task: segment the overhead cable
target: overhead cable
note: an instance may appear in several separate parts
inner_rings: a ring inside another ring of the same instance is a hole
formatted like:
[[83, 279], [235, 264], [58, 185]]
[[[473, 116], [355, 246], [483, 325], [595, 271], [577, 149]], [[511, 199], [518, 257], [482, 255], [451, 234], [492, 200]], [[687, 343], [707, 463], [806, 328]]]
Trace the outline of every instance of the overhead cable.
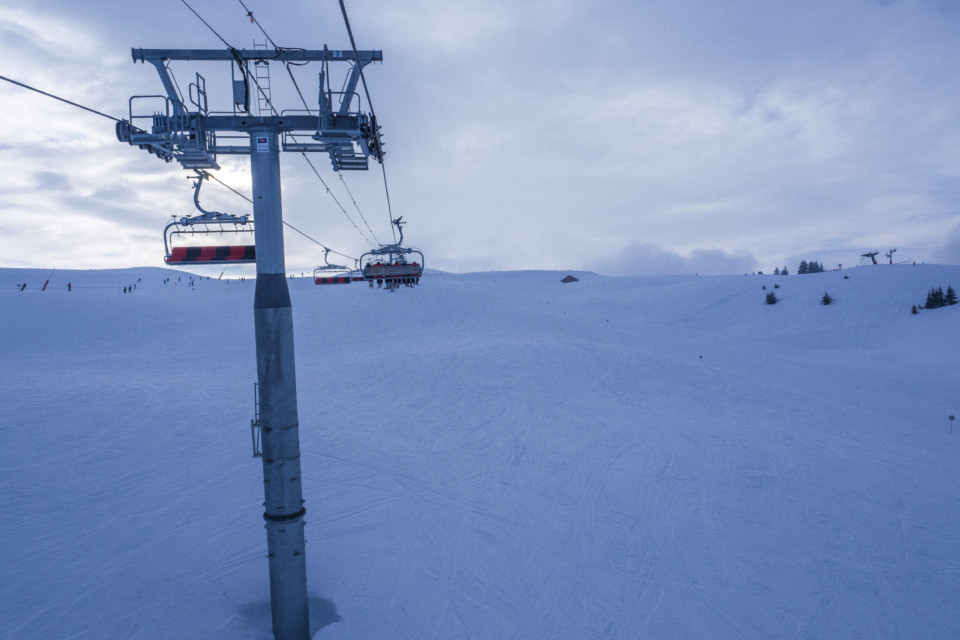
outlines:
[[[368, 238], [358, 226], [330, 189], [305, 151], [300, 151], [301, 155], [306, 161], [325, 188], [328, 193], [349, 221], [365, 240], [372, 245], [381, 245], [375, 233], [370, 226], [349, 189], [341, 173], [337, 172], [343, 185], [351, 199], [357, 212], [373, 239]], [[246, 11], [251, 23], [256, 25], [266, 39], [277, 50], [281, 49], [269, 35], [243, 0], [237, 0], [242, 8]], [[305, 108], [309, 112], [310, 108], [294, 76], [289, 62], [286, 62], [285, 68]], [[265, 95], [254, 77], [254, 83], [261, 95]], [[279, 115], [276, 111], [271, 102], [271, 109], [275, 115]], [[292, 140], [296, 141], [296, 136], [291, 135]]]
[[[344, 0], [339, 0], [339, 3], [355, 59], [359, 68], [360, 76], [370, 109], [374, 128], [373, 132], [377, 137], [379, 142], [379, 133], [376, 129], [376, 117], [375, 112], [363, 71], [363, 66], [359, 62], [359, 58], [355, 41], [345, 7]], [[393, 222], [392, 209], [387, 181], [385, 166], [383, 159], [383, 154], [381, 153], [380, 160], [381, 172], [382, 172], [388, 212], [388, 217], [395, 244], [397, 240], [395, 231], [393, 229]]]
[[[308, 157], [305, 152], [301, 152], [301, 154], [307, 162], [308, 164], [320, 180], [327, 192], [333, 199], [337, 205], [354, 227], [367, 242], [371, 244], [379, 244], [379, 242], [374, 242], [367, 238], [352, 219], [344, 208], [339, 202], [330, 190], [316, 168]], [[232, 51], [236, 53], [237, 49], [233, 47], [205, 20], [185, 1], [187, 0], [181, 0], [181, 1], [206, 27]], [[247, 11], [247, 15], [251, 18], [251, 21], [258, 26], [267, 38], [269, 42], [273, 43], [273, 42], [266, 33], [253, 16], [252, 13], [241, 0], [240, 5]], [[265, 92], [263, 90], [258, 84], [255, 77], [251, 79], [253, 79], [254, 83], [261, 95], [265, 96]], [[273, 105], [271, 99], [270, 104], [270, 109], [275, 115], [279, 115]], [[297, 232], [302, 233], [298, 229]], [[290, 226], [287, 222], [283, 224], [287, 224]], [[364, 220], [365, 224], [366, 224], [365, 218]], [[337, 255], [343, 255], [342, 253]], [[361, 212], [361, 217], [363, 217]], [[346, 257], [350, 256], [343, 256]], [[246, 75], [245, 78], [246, 81]], [[299, 87], [298, 90], [299, 93]], [[302, 93], [301, 96], [302, 99]]]
[[190, 5], [186, 0], [181, 0], [182, 3], [222, 42], [227, 47], [232, 50], [234, 49], [201, 15], [195, 10]]
[[121, 122], [122, 120], [88, 107], [41, 90], [10, 78], [0, 75], [0, 79], [57, 100], [117, 122]]
[[[287, 222], [283, 220], [283, 224], [313, 242], [324, 248], [324, 249], [341, 256], [352, 260], [356, 260], [356, 258], [333, 250]], [[205, 172], [207, 176], [220, 184], [249, 203], [253, 205], [253, 200], [233, 187], [225, 183], [213, 174]]]

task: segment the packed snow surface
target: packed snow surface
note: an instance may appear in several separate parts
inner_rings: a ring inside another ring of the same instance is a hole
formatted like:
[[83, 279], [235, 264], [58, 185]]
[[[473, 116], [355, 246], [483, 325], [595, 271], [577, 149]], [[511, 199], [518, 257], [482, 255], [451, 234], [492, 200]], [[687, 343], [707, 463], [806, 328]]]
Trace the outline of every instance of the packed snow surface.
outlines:
[[[578, 272], [579, 282], [562, 285], [560, 271], [425, 276], [419, 287], [388, 293], [364, 285], [315, 286], [310, 278], [288, 280], [293, 303], [312, 632], [316, 639], [685, 638], [956, 638], [960, 632], [960, 427], [947, 419], [960, 411], [960, 305], [910, 314], [931, 287], [960, 287], [960, 266], [879, 265], [817, 275], [613, 278]], [[0, 450], [0, 638], [140, 639], [269, 639], [271, 632], [261, 462], [252, 456], [251, 433], [256, 367], [253, 328], [254, 280], [217, 281], [167, 269], [56, 272], [41, 293], [48, 272], [0, 269], [0, 407], [3, 441]], [[771, 290], [780, 302], [763, 304]]]

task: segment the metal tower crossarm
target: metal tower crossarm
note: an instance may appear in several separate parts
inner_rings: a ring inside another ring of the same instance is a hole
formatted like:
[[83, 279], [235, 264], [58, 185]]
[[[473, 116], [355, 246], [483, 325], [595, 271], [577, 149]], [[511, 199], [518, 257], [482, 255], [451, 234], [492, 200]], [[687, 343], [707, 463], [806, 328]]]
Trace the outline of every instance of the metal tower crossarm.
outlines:
[[[379, 130], [374, 117], [351, 106], [359, 99], [355, 91], [363, 65], [382, 60], [382, 52], [377, 50], [358, 51], [324, 48], [320, 50], [288, 49], [131, 49], [132, 61], [152, 64], [158, 72], [166, 95], [133, 96], [130, 100], [129, 119], [117, 123], [117, 140], [137, 146], [167, 161], [176, 160], [186, 169], [220, 169], [216, 159], [217, 154], [249, 154], [249, 146], [244, 139], [229, 135], [218, 137], [218, 133], [239, 133], [244, 137], [254, 130], [268, 130], [281, 134], [282, 151], [328, 153], [334, 170], [367, 170], [370, 155], [382, 163], [383, 153]], [[208, 106], [205, 79], [198, 73], [185, 98], [181, 93], [167, 63], [171, 61], [226, 61], [244, 69], [241, 93], [246, 81], [248, 63], [266, 62], [323, 63], [316, 111], [276, 112], [272, 116], [252, 115], [244, 108], [211, 116]], [[345, 91], [333, 92], [323, 89], [328, 63], [345, 62], [352, 65], [344, 84]]]
[[221, 49], [212, 50], [202, 49], [153, 49], [131, 48], [134, 62], [151, 62], [169, 60], [226, 61], [238, 60], [249, 61], [261, 60], [287, 62], [339, 61], [358, 61], [363, 65], [373, 62], [382, 61], [382, 51], [378, 50], [359, 51], [330, 49], [316, 50], [290, 49], [255, 50]]
[[[352, 76], [359, 76], [359, 68], [375, 61], [382, 61], [382, 51], [377, 50], [361, 51], [324, 49], [320, 50], [285, 49], [266, 50], [262, 49], [250, 50], [226, 49], [154, 49], [132, 48], [131, 53], [134, 62], [151, 63], [157, 70], [168, 96], [174, 102], [174, 115], [180, 115], [186, 110], [182, 102], [169, 69], [166, 65], [166, 61], [229, 61], [241, 64], [251, 61], [304, 62], [358, 62]], [[356, 79], [351, 76], [349, 84], [355, 87]]]

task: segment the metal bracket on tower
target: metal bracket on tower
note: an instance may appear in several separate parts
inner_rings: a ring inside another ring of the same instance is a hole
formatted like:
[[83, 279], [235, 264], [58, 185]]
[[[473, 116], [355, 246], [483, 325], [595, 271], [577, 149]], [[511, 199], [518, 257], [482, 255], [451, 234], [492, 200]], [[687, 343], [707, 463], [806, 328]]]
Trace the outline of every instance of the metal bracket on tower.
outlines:
[[[374, 115], [362, 112], [360, 108], [360, 96], [356, 89], [361, 76], [362, 67], [369, 62], [358, 59], [351, 68], [342, 91], [332, 91], [329, 84], [328, 64], [325, 60], [319, 76], [319, 111], [318, 131], [312, 138], [321, 142], [320, 149], [329, 153], [334, 170], [368, 170], [368, 157], [372, 157], [382, 163], [383, 154], [379, 130]], [[330, 51], [325, 48], [323, 52], [332, 54], [334, 60], [343, 57], [344, 51]]]
[[262, 457], [261, 440], [261, 427], [259, 411], [259, 396], [258, 383], [254, 383], [254, 417], [251, 421], [251, 432], [253, 453], [253, 457]]
[[168, 162], [175, 159], [186, 169], [220, 169], [216, 159], [216, 133], [207, 126], [208, 102], [204, 77], [197, 73], [195, 81], [188, 86], [188, 100], [195, 110], [188, 109], [172, 80], [169, 69], [165, 65], [156, 63], [164, 85], [168, 90], [168, 95], [143, 95], [131, 97], [129, 101], [129, 121], [117, 122], [116, 131], [118, 140], [144, 149]]

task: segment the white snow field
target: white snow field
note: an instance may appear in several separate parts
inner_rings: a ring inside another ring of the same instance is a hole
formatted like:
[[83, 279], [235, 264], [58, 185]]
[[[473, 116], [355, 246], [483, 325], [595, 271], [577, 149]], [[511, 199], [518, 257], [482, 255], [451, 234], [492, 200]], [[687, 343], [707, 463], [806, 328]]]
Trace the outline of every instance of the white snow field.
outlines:
[[[960, 427], [947, 419], [960, 411], [960, 305], [910, 314], [931, 287], [960, 287], [960, 266], [878, 265], [819, 275], [613, 278], [581, 272], [577, 283], [561, 284], [562, 272], [511, 272], [425, 276], [419, 287], [390, 293], [353, 285], [315, 286], [310, 278], [289, 280], [293, 301], [312, 637], [324, 639], [946, 638], [960, 638]], [[2, 417], [0, 541], [0, 637], [22, 639], [271, 639], [261, 462], [250, 454], [255, 374], [252, 282], [200, 280], [170, 269], [55, 272], [46, 292], [39, 291], [48, 271], [0, 269], [0, 413]], [[775, 306], [763, 304], [769, 290], [781, 299]]]

